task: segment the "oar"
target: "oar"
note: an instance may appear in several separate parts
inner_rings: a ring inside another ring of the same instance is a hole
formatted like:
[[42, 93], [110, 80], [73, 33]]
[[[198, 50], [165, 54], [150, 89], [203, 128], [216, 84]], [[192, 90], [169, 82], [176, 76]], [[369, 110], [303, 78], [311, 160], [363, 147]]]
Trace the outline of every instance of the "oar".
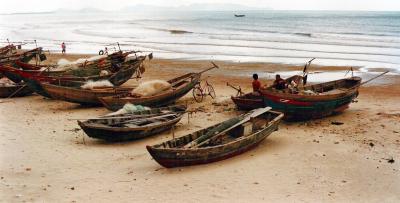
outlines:
[[[215, 139], [236, 127], [240, 125], [249, 121], [250, 121], [250, 119], [258, 116], [263, 114], [271, 109], [271, 107], [264, 107], [266, 108], [261, 108], [254, 110], [248, 115], [239, 122], [226, 129], [221, 132], [219, 132], [211, 137], [207, 138], [206, 137], [206, 141], [203, 136], [201, 136], [184, 146], [184, 148], [192, 148], [201, 146], [207, 143], [212, 139]], [[199, 143], [202, 139], [203, 141]]]
[[386, 71], [382, 73], [377, 76], [374, 77], [364, 82], [360, 83], [359, 87], [360, 86], [363, 85], [375, 79], [384, 75], [389, 72], [391, 71]]
[[212, 67], [208, 68], [197, 73], [197, 74], [201, 74], [210, 70], [214, 69], [215, 68], [219, 68], [219, 66], [215, 64], [215, 63], [211, 61], [211, 63], [214, 65]]

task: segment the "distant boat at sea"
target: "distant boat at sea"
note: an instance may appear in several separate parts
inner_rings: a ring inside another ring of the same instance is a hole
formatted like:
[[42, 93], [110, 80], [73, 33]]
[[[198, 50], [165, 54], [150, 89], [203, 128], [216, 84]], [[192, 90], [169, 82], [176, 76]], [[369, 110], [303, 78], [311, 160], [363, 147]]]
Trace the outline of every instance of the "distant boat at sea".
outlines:
[[245, 17], [245, 15], [243, 14], [234, 14], [235, 17]]

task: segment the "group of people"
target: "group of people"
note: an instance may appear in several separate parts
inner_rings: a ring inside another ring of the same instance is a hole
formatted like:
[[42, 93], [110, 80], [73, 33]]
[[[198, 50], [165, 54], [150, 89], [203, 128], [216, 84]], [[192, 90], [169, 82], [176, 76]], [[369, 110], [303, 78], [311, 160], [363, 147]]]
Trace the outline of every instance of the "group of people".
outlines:
[[[273, 83], [272, 87], [278, 90], [281, 90], [286, 89], [287, 85], [285, 80], [281, 78], [279, 74], [277, 74]], [[258, 74], [253, 74], [253, 83], [252, 81], [253, 92], [259, 92], [259, 91], [262, 87], [261, 83], [258, 79]]]

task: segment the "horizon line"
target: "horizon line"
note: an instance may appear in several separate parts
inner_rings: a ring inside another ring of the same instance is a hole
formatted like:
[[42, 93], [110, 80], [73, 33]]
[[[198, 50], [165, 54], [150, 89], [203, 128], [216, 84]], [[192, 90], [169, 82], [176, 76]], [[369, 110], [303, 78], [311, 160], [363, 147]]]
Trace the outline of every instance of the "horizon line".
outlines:
[[[232, 12], [243, 11], [241, 12], [248, 11], [323, 11], [342, 12], [349, 12], [353, 11], [358, 12], [400, 12], [400, 10], [345, 10], [341, 10], [319, 9], [311, 9], [307, 10], [303, 9], [279, 9], [269, 8], [266, 8], [262, 9], [251, 9], [237, 10], [217, 9], [213, 10], [207, 9], [193, 9], [188, 11], [219, 11]], [[35, 14], [46, 14], [55, 13], [59, 10], [63, 10], [75, 12], [78, 12], [85, 9], [90, 9], [97, 10], [100, 12], [106, 12], [110, 13], [115, 12], [125, 12], [127, 11], [123, 11], [123, 8], [118, 10], [104, 10], [95, 8], [87, 7], [86, 8], [74, 9], [70, 9], [58, 8], [54, 10], [48, 11], [34, 11], [6, 13], [0, 13], [0, 15], [14, 15]], [[170, 7], [165, 7], [165, 9], [162, 8], [164, 7], [157, 7], [153, 10], [165, 10]], [[171, 7], [173, 8], [177, 9], [173, 11], [179, 11], [179, 7]], [[184, 11], [186, 10], [182, 10], [180, 11]]]

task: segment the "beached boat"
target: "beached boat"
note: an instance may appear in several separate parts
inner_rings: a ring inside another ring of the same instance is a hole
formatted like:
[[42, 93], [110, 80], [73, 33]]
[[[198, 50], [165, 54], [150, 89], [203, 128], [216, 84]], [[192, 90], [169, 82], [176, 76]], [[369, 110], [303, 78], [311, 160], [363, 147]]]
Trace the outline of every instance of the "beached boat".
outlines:
[[[98, 98], [103, 97], [121, 94], [131, 91], [134, 87], [105, 87], [89, 89], [83, 89], [79, 86], [71, 87], [65, 86], [55, 85], [48, 83], [41, 83], [41, 86], [44, 90], [50, 97], [54, 99], [61, 100], [84, 105], [90, 105], [95, 106], [102, 105]], [[85, 83], [75, 82], [82, 85]]]
[[185, 106], [180, 105], [178, 106], [171, 106], [159, 108], [155, 108], [148, 110], [140, 111], [132, 113], [112, 116], [106, 116], [94, 119], [90, 119], [85, 121], [78, 121], [79, 125], [88, 136], [94, 138], [109, 141], [122, 141], [135, 140], [157, 134], [172, 128], [175, 124], [179, 122], [186, 110]]
[[72, 75], [82, 77], [90, 75], [99, 74], [101, 70], [105, 70], [115, 72], [119, 70], [120, 65], [124, 62], [126, 58], [129, 54], [136, 53], [135, 51], [131, 51], [127, 52], [118, 51], [108, 55], [94, 56], [90, 58], [84, 59], [80, 59], [76, 62], [72, 62], [64, 64], [54, 64], [44, 65], [30, 64], [23, 61], [15, 61], [15, 66], [13, 67], [19, 68], [25, 70], [42, 70], [46, 69], [48, 72], [55, 71], [55, 73], [60, 73]]
[[47, 72], [45, 71], [30, 71], [17, 69], [6, 65], [0, 66], [0, 70], [6, 77], [10, 78], [18, 78], [25, 81], [29, 87], [39, 94], [46, 97], [51, 97], [42, 87], [41, 83], [48, 83], [50, 84], [68, 87], [78, 87], [82, 84], [76, 81], [80, 81], [83, 82], [91, 80], [94, 81], [105, 80], [109, 80], [113, 85], [117, 86], [121, 85], [130, 79], [137, 70], [142, 64], [146, 57], [140, 57], [136, 60], [132, 60], [124, 62], [121, 66], [119, 71], [108, 75], [95, 75], [84, 77], [79, 77], [71, 75], [59, 74], [54, 74], [54, 71]]
[[0, 64], [13, 64], [17, 61], [22, 61], [20, 62], [26, 63], [33, 59], [34, 58], [39, 57], [41, 61], [47, 60], [45, 55], [42, 51], [42, 48], [40, 47], [37, 48], [31, 50], [19, 51], [15, 53], [12, 51], [16, 49], [12, 49], [6, 54], [0, 55]]
[[283, 114], [277, 112], [271, 111], [269, 107], [252, 110], [250, 112], [217, 124], [181, 137], [177, 138], [155, 145], [146, 147], [153, 158], [161, 165], [168, 168], [175, 167], [209, 163], [229, 158], [247, 151], [256, 146], [273, 132], [277, 130]]
[[3, 57], [11, 54], [15, 52], [16, 51], [16, 47], [15, 46], [10, 44], [0, 48], [0, 57]]
[[20, 97], [29, 95], [33, 93], [34, 91], [32, 90], [26, 85], [23, 83], [19, 83], [21, 84], [0, 84], [0, 98], [16, 97]]
[[130, 93], [99, 98], [99, 99], [107, 109], [115, 111], [123, 107], [127, 103], [138, 105], [148, 106], [153, 107], [157, 107], [167, 105], [173, 103], [177, 100], [185, 95], [192, 90], [195, 85], [200, 81], [201, 74], [205, 72], [214, 68], [218, 68], [218, 66], [213, 63], [214, 66], [198, 73], [189, 73], [172, 79], [168, 81], [171, 85], [173, 87], [156, 95], [148, 96], [137, 96]]
[[249, 93], [238, 96], [232, 96], [231, 98], [239, 110], [251, 110], [253, 109], [265, 107], [265, 104], [261, 95], [253, 93]]
[[261, 89], [260, 92], [265, 106], [270, 106], [275, 110], [285, 113], [285, 120], [302, 120], [318, 118], [341, 112], [348, 108], [350, 103], [358, 96], [358, 91], [361, 81], [361, 77], [352, 77], [348, 78], [342, 79], [323, 83], [305, 86], [294, 93], [288, 89], [282, 90], [277, 90], [271, 87], [265, 89]]
[[190, 73], [167, 81], [171, 84], [172, 88], [155, 95], [149, 96], [145, 96], [139, 97], [141, 96], [132, 95], [129, 91], [125, 94], [116, 95], [105, 97], [100, 97], [99, 99], [106, 108], [110, 110], [115, 111], [123, 107], [127, 103], [131, 103], [137, 105], [139, 105], [155, 107], [167, 105], [173, 103], [178, 99], [182, 97], [187, 93], [198, 83], [200, 79], [200, 75], [196, 73]]

